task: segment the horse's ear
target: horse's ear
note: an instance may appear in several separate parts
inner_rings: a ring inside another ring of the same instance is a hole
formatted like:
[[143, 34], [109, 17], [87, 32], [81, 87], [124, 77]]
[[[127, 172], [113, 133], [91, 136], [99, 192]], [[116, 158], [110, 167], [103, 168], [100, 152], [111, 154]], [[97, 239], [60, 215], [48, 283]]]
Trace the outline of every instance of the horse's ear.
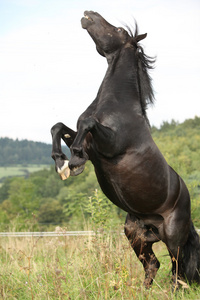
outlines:
[[103, 51], [97, 46], [96, 45], [97, 52], [101, 55], [105, 57], [105, 55]]
[[137, 43], [145, 38], [146, 38], [147, 34], [146, 32], [145, 34], [137, 35], [134, 39], [136, 43]]

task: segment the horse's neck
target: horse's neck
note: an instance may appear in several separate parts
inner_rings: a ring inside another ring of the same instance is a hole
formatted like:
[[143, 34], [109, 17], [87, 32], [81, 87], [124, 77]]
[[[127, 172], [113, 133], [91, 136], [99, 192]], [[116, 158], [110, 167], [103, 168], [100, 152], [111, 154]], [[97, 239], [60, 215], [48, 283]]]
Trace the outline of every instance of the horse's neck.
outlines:
[[107, 71], [101, 86], [100, 91], [104, 93], [109, 91], [109, 92], [119, 96], [119, 101], [122, 96], [125, 101], [134, 101], [139, 103], [139, 98], [140, 100], [139, 94], [138, 81], [137, 68], [137, 64], [134, 58], [134, 53], [129, 49], [123, 49], [120, 54], [117, 55], [110, 59]]

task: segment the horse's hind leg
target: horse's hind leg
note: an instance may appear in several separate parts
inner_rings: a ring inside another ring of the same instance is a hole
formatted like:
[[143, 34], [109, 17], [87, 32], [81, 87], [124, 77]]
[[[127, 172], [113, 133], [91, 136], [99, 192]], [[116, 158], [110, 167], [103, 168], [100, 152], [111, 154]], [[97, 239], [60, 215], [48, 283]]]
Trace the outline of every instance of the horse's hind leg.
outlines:
[[[172, 268], [173, 288], [175, 291], [178, 286], [178, 279], [184, 279], [187, 272], [184, 262], [185, 255], [184, 251], [185, 245], [187, 242], [190, 230], [191, 223], [190, 208], [190, 203], [189, 194], [183, 182], [181, 185], [181, 191], [172, 212], [167, 215], [164, 220], [163, 225], [159, 230], [160, 236], [162, 240], [166, 245], [170, 254], [172, 262]], [[186, 278], [189, 280], [190, 282], [190, 278]]]
[[[169, 254], [171, 258], [172, 266], [172, 290], [175, 291], [179, 288], [179, 281], [177, 280], [182, 280], [185, 278], [185, 274], [183, 264], [183, 246], [188, 235], [187, 222], [185, 225], [183, 224], [182, 228], [178, 227], [180, 226], [176, 221], [173, 225], [170, 221], [171, 224], [164, 224], [164, 239], [162, 233], [160, 233], [161, 239], [163, 240], [167, 247]], [[179, 231], [180, 228], [181, 230]]]
[[[188, 220], [184, 217], [183, 213], [181, 219], [181, 215], [179, 219], [179, 215], [175, 210], [165, 221], [163, 225], [163, 233], [160, 232], [161, 239], [164, 241], [167, 247], [171, 258], [172, 264], [172, 272], [173, 288], [174, 292], [178, 287], [179, 285], [178, 280], [182, 280], [185, 278], [186, 270], [184, 270], [183, 253], [184, 246], [187, 241], [190, 226], [189, 217]], [[187, 213], [186, 211], [185, 214]]]
[[159, 237], [156, 231], [156, 233], [146, 227], [145, 226], [143, 222], [132, 216], [131, 217], [128, 213], [126, 220], [125, 227], [125, 233], [130, 243], [138, 258], [142, 264], [144, 268], [145, 273], [145, 277], [144, 284], [146, 288], [150, 287], [153, 281], [160, 266], [160, 264], [153, 251], [152, 248], [153, 243], [159, 241]]

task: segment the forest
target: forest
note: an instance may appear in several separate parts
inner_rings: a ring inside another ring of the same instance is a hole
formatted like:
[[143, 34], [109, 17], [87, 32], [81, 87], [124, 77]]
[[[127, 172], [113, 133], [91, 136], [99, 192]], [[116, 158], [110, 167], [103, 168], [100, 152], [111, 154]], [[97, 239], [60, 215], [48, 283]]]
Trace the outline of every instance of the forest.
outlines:
[[35, 142], [26, 140], [21, 141], [17, 139], [15, 140], [8, 138], [4, 137], [6, 138], [0, 138], [0, 166], [9, 166], [15, 164], [20, 164], [24, 165], [29, 164], [51, 164], [51, 145], [39, 142]]
[[[57, 223], [60, 226], [65, 226], [70, 230], [82, 230], [86, 226], [87, 222], [91, 221], [101, 227], [109, 227], [116, 226], [124, 223], [126, 213], [119, 209], [106, 198], [101, 191], [95, 176], [92, 164], [87, 162], [86, 167], [83, 173], [76, 177], [71, 177], [65, 181], [61, 181], [53, 166], [53, 162], [50, 156], [51, 145], [44, 144], [25, 141], [20, 145], [20, 141], [15, 141], [5, 138], [0, 139], [1, 153], [1, 164], [8, 162], [11, 164], [11, 159], [6, 160], [5, 156], [17, 158], [12, 160], [13, 163], [32, 163], [51, 164], [50, 169], [45, 169], [32, 173], [27, 177], [10, 177], [5, 179], [0, 188], [0, 231], [8, 230], [11, 224], [16, 224], [16, 230], [42, 230], [54, 228]], [[185, 181], [190, 191], [192, 207], [192, 216], [195, 226], [200, 227], [200, 121], [200, 117], [196, 117], [180, 124], [173, 120], [170, 122], [164, 122], [160, 128], [152, 127], [152, 136], [169, 164], [178, 172]], [[3, 143], [6, 147], [2, 147]]]

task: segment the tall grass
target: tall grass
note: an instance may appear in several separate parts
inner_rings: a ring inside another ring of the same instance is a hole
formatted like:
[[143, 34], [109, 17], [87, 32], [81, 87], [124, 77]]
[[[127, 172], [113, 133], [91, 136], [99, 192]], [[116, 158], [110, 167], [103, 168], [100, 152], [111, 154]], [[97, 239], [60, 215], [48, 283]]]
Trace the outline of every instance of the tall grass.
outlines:
[[39, 238], [34, 237], [30, 238], [20, 238], [2, 237], [0, 243], [0, 299], [69, 299], [73, 300], [78, 299], [154, 299], [200, 299], [200, 288], [191, 287], [187, 290], [182, 288], [174, 295], [171, 291], [171, 273], [170, 275], [171, 264], [166, 249], [162, 243], [156, 244], [154, 249], [161, 263], [161, 267], [157, 275], [152, 288], [147, 291], [143, 286], [144, 272], [125, 236], [120, 234], [121, 228], [119, 232], [111, 233], [101, 233], [100, 235], [85, 237], [64, 237], [61, 232], [60, 237], [54, 238], [47, 237]]

